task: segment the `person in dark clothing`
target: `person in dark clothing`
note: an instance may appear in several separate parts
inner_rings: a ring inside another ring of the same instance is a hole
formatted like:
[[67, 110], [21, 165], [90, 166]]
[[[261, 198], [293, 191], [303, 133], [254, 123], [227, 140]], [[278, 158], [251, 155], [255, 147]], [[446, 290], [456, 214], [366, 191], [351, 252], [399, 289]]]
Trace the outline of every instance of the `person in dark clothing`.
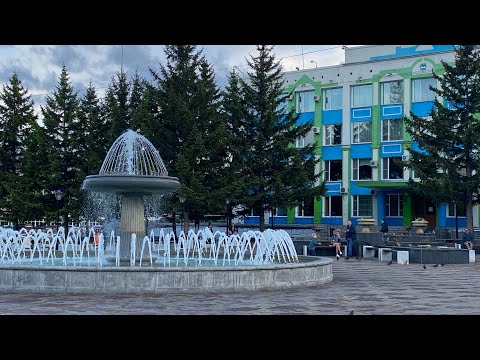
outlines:
[[309, 244], [308, 249], [308, 255], [312, 256], [316, 256], [315, 248], [317, 244], [317, 237], [316, 233], [313, 233], [312, 236], [312, 238]]
[[356, 231], [355, 226], [353, 226], [351, 221], [350, 220], [347, 222], [347, 226], [345, 230], [345, 238], [347, 242], [347, 254], [345, 260], [347, 260], [352, 256], [353, 252], [353, 241], [356, 240]]
[[386, 240], [385, 234], [388, 233], [389, 229], [388, 230], [388, 225], [385, 220], [386, 219], [382, 219], [381, 223], [381, 227], [380, 232], [382, 232], [383, 235], [382, 236], [383, 241], [385, 242]]

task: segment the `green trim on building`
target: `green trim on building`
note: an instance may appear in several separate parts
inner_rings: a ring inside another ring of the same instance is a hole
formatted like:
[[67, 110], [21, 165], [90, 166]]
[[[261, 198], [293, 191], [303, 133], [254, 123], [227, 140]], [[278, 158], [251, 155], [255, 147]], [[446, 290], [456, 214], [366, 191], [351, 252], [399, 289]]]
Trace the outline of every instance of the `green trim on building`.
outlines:
[[353, 181], [357, 186], [381, 189], [390, 188], [404, 188], [408, 187], [408, 186], [407, 182], [401, 182], [393, 181], [393, 182], [385, 180], [380, 180], [382, 181], [361, 181], [357, 182]]
[[412, 197], [405, 193], [403, 195], [403, 226], [410, 226], [412, 221], [412, 203], [411, 198]]
[[[351, 150], [350, 146], [342, 146], [342, 162], [344, 157], [343, 156], [344, 152], [348, 152], [347, 156], [348, 162], [348, 185], [350, 185], [350, 180], [352, 176], [351, 171], [352, 171], [351, 162], [351, 155], [350, 150]], [[348, 208], [347, 211], [347, 219], [351, 219], [351, 197], [349, 193], [346, 195], [348, 200], [347, 203]], [[342, 175], [342, 185], [344, 180]], [[343, 217], [343, 210], [342, 212], [342, 219]], [[342, 200], [342, 205], [343, 203], [343, 198]], [[343, 218], [342, 221], [343, 223]]]
[[322, 206], [322, 202], [321, 198], [318, 198], [318, 200], [315, 196], [314, 201], [314, 224], [320, 224], [321, 222]]
[[381, 134], [380, 113], [380, 106], [375, 104], [372, 108], [372, 148], [374, 147], [379, 148], [380, 146], [381, 139]]
[[287, 209], [287, 224], [294, 224], [295, 222], [295, 207], [292, 207]]

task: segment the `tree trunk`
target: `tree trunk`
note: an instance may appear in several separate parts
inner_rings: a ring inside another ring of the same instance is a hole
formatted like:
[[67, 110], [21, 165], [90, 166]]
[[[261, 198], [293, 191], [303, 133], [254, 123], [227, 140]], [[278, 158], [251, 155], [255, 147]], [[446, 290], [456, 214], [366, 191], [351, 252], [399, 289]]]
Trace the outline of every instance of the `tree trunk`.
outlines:
[[264, 217], [264, 208], [265, 210], [264, 204], [264, 200], [262, 199], [260, 203], [260, 215], [259, 219], [260, 219], [259, 229], [262, 233], [265, 229]]
[[467, 192], [466, 214], [467, 226], [467, 232], [473, 236], [474, 235], [473, 228], [473, 208], [472, 193], [469, 189]]
[[189, 229], [189, 215], [188, 211], [185, 211], [184, 214], [184, 220], [183, 229], [185, 236], [187, 236]]

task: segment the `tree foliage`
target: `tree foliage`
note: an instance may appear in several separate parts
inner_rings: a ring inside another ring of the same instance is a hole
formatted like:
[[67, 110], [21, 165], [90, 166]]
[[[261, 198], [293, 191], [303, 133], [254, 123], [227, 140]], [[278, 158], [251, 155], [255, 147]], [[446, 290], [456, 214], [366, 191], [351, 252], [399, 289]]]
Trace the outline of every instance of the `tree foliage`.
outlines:
[[438, 95], [434, 102], [434, 107], [429, 117], [423, 117], [417, 116], [411, 112], [409, 117], [404, 118], [406, 129], [411, 135], [413, 140], [418, 146], [409, 146], [411, 155], [407, 165], [415, 170], [415, 176], [420, 178], [420, 182], [410, 181], [411, 190], [439, 202], [454, 202], [460, 200], [466, 204], [467, 226], [469, 232], [473, 234], [473, 205], [478, 202], [477, 196], [480, 185], [480, 160], [478, 154], [480, 143], [480, 122], [478, 116], [480, 109], [480, 56], [476, 47], [472, 45], [464, 45], [455, 48], [455, 63], [451, 65], [442, 60], [445, 73], [440, 75], [433, 72], [433, 76], [438, 82], [440, 86], [436, 88], [429, 87]]

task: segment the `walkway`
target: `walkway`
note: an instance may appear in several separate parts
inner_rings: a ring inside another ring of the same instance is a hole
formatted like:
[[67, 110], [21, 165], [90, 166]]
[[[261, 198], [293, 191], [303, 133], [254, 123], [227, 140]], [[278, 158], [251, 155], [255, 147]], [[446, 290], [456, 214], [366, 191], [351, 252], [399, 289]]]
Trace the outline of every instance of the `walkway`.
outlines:
[[435, 268], [431, 264], [425, 269], [419, 264], [404, 265], [380, 263], [376, 260], [335, 260], [333, 265], [334, 281], [325, 286], [309, 288], [249, 293], [225, 294], [137, 296], [133, 295], [62, 295], [26, 294], [0, 294], [0, 314], [175, 314], [339, 314], [344, 315], [354, 311], [354, 315], [391, 314], [480, 314], [480, 256], [476, 256], [477, 263], [457, 265], [447, 265]]

